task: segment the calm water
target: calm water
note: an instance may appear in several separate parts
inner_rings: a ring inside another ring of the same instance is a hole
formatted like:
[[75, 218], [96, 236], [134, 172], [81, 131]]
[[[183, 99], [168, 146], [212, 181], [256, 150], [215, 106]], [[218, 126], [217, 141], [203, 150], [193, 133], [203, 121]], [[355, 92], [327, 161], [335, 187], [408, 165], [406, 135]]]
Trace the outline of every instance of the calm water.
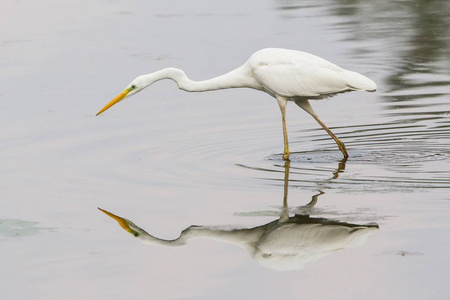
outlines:
[[[448, 275], [450, 271], [450, 101], [450, 3], [446, 1], [319, 1], [191, 1], [5, 1], [0, 12], [0, 127], [2, 171], [0, 175], [0, 287], [1, 299], [270, 299], [275, 297], [321, 299], [442, 299], [449, 294]], [[233, 90], [191, 94], [178, 90], [173, 82], [163, 81], [95, 118], [95, 113], [137, 76], [170, 66], [182, 68], [192, 79], [206, 79], [226, 72], [242, 64], [254, 51], [268, 46], [305, 50], [374, 79], [380, 87], [376, 93], [351, 93], [312, 103], [317, 114], [346, 144], [351, 158], [344, 162], [335, 144], [313, 119], [295, 106], [289, 104], [287, 118], [293, 160], [288, 167], [280, 158], [283, 144], [279, 109], [273, 98], [253, 90]], [[149, 233], [152, 245], [143, 244], [98, 210], [97, 206], [129, 219]]]

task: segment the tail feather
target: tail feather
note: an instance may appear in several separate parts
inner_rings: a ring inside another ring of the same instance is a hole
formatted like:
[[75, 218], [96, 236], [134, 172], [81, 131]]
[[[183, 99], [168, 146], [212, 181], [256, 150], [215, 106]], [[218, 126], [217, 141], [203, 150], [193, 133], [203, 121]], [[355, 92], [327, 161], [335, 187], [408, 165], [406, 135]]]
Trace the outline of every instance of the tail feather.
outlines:
[[346, 75], [348, 82], [349, 89], [350, 88], [356, 90], [362, 90], [369, 91], [371, 92], [376, 91], [377, 87], [376, 83], [372, 80], [363, 75], [356, 72], [350, 71], [346, 71]]

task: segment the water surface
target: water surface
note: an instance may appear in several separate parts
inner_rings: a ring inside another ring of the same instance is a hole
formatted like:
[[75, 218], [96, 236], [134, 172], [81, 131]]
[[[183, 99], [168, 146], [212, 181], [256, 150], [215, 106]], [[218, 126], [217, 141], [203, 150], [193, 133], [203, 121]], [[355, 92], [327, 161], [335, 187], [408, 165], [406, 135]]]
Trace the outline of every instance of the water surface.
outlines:
[[[45, 1], [35, 2], [4, 1], [0, 17], [0, 77], [3, 84], [0, 92], [1, 152], [2, 157], [0, 219], [2, 299], [227, 299], [262, 298], [359, 299], [427, 299], [444, 298], [450, 291], [446, 283], [449, 268], [450, 156], [450, 47], [448, 1], [320, 1], [230, 1], [215, 3], [208, 1], [99, 1]], [[255, 51], [265, 47], [291, 48], [314, 53], [350, 70], [358, 71], [378, 82], [377, 93], [350, 93], [311, 103], [319, 116], [347, 146], [351, 158], [344, 162], [335, 144], [313, 119], [293, 105], [288, 105], [287, 120], [292, 153], [289, 172], [281, 158], [283, 144], [279, 109], [275, 100], [257, 91], [241, 89], [204, 93], [184, 93], [174, 83], [162, 81], [95, 118], [95, 113], [137, 76], [170, 66], [182, 68], [193, 79], [205, 79], [225, 73], [241, 64]], [[295, 255], [291, 247], [267, 248], [259, 260], [243, 246], [211, 235], [191, 239], [182, 248], [141, 244], [98, 210], [98, 206], [132, 221], [153, 236], [167, 240], [177, 239], [183, 230], [193, 225], [225, 233], [276, 232], [290, 219], [291, 232], [273, 236], [280, 242], [295, 240], [300, 234], [297, 226], [307, 218], [350, 229], [356, 226], [379, 227], [352, 247], [331, 248], [330, 243], [312, 243], [311, 259], [288, 271], [262, 263], [270, 250], [283, 249], [285, 255]], [[318, 249], [328, 249], [326, 256], [313, 251]]]

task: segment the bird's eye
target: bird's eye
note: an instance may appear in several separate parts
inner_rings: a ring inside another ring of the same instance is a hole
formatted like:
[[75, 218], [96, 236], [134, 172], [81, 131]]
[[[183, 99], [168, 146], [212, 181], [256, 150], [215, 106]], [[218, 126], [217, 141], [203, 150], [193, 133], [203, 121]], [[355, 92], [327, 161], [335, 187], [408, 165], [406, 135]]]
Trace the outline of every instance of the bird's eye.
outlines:
[[136, 85], [132, 85], [131, 88], [134, 89], [136, 88]]

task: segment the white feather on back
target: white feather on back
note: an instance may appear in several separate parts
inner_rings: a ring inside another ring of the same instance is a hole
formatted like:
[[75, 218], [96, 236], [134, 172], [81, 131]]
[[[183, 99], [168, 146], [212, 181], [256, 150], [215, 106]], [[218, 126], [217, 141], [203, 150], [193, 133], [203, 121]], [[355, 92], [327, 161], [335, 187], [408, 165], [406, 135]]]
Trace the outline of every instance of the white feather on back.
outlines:
[[312, 54], [298, 51], [282, 49], [269, 48], [261, 50], [252, 55], [247, 62], [253, 71], [254, 77], [264, 88], [268, 93], [274, 96], [281, 96], [289, 98], [296, 97], [317, 97], [342, 92], [349, 90], [376, 90], [376, 84], [371, 80], [361, 74], [343, 69], [336, 65]]

